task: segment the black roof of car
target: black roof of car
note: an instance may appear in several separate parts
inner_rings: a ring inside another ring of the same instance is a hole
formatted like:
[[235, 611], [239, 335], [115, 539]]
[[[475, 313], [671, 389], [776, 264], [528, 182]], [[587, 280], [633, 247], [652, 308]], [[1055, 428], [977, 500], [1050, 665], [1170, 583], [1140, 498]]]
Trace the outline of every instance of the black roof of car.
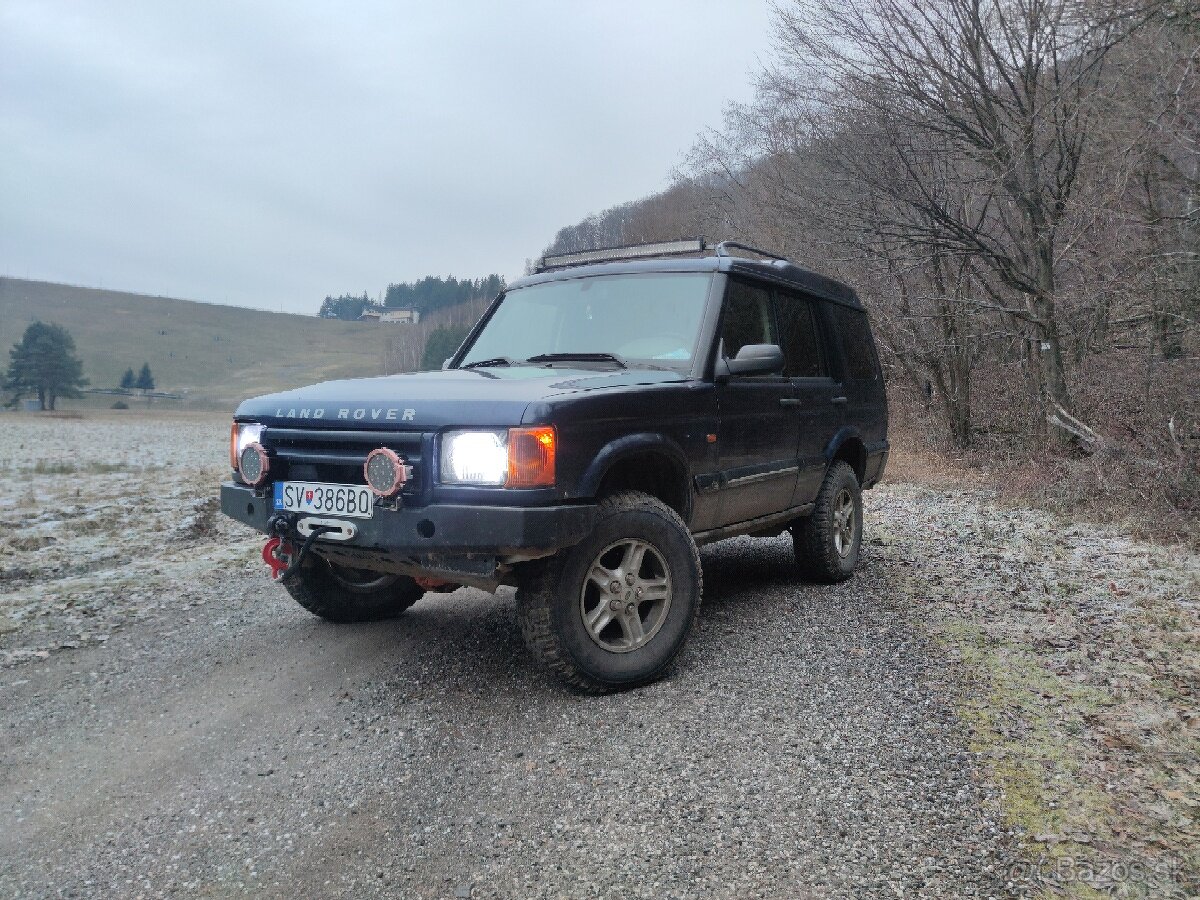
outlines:
[[756, 259], [724, 255], [726, 256], [673, 257], [625, 260], [558, 267], [520, 278], [508, 286], [508, 290], [549, 282], [601, 275], [652, 273], [710, 272], [742, 275], [796, 289], [857, 309], [863, 308], [854, 290], [844, 283], [798, 266], [785, 259]]

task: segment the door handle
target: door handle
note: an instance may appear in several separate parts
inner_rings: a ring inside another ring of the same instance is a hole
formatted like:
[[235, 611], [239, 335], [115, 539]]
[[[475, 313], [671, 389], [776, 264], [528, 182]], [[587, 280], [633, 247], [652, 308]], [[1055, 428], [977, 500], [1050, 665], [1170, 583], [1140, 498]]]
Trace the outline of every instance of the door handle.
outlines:
[[843, 396], [832, 397], [830, 402], [835, 405], [842, 405], [848, 403], [848, 397]]
[[802, 401], [800, 399], [792, 398], [779, 398], [779, 405], [785, 407], [793, 407], [802, 405]]

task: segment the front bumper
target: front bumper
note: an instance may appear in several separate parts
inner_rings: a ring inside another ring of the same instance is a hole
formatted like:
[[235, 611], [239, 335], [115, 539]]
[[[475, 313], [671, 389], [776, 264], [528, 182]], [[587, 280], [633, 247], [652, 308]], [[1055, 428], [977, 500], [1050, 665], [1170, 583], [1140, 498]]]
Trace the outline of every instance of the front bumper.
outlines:
[[[578, 543], [593, 527], [596, 507], [590, 503], [539, 507], [509, 507], [454, 504], [431, 504], [425, 507], [392, 509], [376, 506], [372, 519], [351, 519], [359, 531], [352, 541], [338, 542], [339, 548], [387, 551], [392, 554], [418, 557], [430, 554], [481, 554], [498, 557], [554, 551]], [[261, 532], [269, 532], [268, 520], [275, 514], [271, 495], [228, 481], [220, 486], [221, 508], [223, 513]], [[285, 513], [293, 523], [301, 514]]]

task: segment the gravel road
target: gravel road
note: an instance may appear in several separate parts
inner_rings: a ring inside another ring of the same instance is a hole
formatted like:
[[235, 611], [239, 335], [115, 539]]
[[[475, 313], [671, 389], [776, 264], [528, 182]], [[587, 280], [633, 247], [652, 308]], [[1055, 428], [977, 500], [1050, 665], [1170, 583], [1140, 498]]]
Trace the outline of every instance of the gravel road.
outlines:
[[229, 556], [194, 560], [185, 579], [129, 608], [101, 642], [11, 658], [0, 676], [0, 895], [17, 896], [657, 897], [948, 897], [1004, 895], [1008, 839], [992, 822], [962, 734], [941, 688], [942, 664], [898, 603], [889, 573], [868, 554], [859, 577], [834, 589], [796, 583], [787, 541], [738, 539], [704, 549], [706, 598], [698, 633], [671, 679], [643, 690], [602, 698], [576, 697], [533, 669], [521, 645], [509, 589], [494, 597], [472, 590], [429, 596], [396, 623], [336, 627], [316, 620], [294, 605], [247, 557], [253, 538], [239, 535]]

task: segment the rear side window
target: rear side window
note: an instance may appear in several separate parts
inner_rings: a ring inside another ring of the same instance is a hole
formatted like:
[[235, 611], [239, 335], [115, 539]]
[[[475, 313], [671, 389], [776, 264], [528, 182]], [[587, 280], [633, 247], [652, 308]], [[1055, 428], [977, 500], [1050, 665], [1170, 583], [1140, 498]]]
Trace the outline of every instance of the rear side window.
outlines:
[[846, 375], [849, 380], [860, 381], [875, 381], [878, 377], [878, 363], [866, 313], [835, 304], [829, 304], [829, 311], [836, 331], [841, 339], [847, 370]]
[[772, 311], [770, 293], [767, 289], [731, 280], [727, 289], [721, 334], [726, 358], [734, 359], [741, 347], [752, 344], [778, 344]]
[[790, 377], [825, 377], [828, 372], [811, 301], [800, 295], [779, 291], [776, 297], [781, 344], [785, 357], [785, 376]]

